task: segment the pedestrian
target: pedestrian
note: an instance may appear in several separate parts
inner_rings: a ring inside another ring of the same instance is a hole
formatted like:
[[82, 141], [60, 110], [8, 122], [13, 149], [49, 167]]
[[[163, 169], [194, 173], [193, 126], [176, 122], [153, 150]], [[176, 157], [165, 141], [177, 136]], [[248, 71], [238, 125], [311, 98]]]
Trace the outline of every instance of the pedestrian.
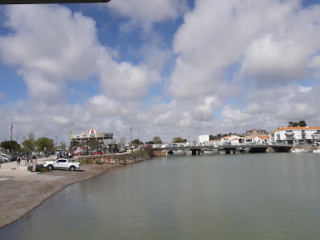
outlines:
[[20, 159], [21, 161], [20, 154], [17, 158], [17, 165], [20, 165]]

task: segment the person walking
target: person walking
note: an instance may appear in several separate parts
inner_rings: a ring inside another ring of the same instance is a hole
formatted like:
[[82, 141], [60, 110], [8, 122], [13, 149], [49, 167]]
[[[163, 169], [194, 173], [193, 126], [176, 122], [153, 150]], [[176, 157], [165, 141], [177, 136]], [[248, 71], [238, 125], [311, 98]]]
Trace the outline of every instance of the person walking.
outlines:
[[17, 165], [20, 166], [20, 163], [21, 159], [20, 154], [17, 158]]

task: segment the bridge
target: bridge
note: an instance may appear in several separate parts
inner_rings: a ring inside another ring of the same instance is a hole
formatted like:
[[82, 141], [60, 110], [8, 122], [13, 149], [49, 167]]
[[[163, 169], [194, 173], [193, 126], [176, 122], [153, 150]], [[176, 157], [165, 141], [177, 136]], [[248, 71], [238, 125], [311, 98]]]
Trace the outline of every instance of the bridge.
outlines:
[[185, 151], [191, 151], [192, 155], [199, 155], [205, 151], [212, 151], [212, 152], [216, 150], [221, 151], [225, 151], [226, 154], [241, 152], [258, 153], [258, 152], [262, 153], [266, 152], [269, 147], [270, 147], [276, 152], [289, 152], [293, 146], [294, 145], [282, 144], [251, 144], [245, 143], [239, 144], [241, 143], [233, 145], [229, 144], [213, 145], [200, 145], [196, 144], [192, 145], [187, 145], [169, 144], [164, 146], [154, 147], [153, 147], [152, 151], [166, 151], [166, 153], [170, 153], [170, 152], [182, 150]]

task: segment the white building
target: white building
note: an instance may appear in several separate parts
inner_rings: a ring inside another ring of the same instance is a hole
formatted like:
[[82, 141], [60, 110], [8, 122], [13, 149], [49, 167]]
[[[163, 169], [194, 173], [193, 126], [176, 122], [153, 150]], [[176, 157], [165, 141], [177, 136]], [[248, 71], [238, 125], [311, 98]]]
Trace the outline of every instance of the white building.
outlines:
[[317, 139], [317, 134], [316, 134], [320, 129], [320, 127], [283, 127], [271, 132], [270, 136], [270, 140], [272, 144], [278, 143], [283, 144], [309, 144], [313, 143], [318, 140]]
[[260, 145], [269, 144], [269, 136], [264, 136], [265, 135], [261, 136], [248, 136], [244, 138], [244, 142], [248, 144], [256, 144]]
[[201, 135], [199, 136], [198, 137], [198, 142], [201, 143], [205, 143], [209, 142], [209, 135]]
[[239, 145], [241, 142], [242, 144], [243, 138], [235, 135], [230, 135], [232, 136], [227, 136], [223, 137], [220, 141], [221, 145]]

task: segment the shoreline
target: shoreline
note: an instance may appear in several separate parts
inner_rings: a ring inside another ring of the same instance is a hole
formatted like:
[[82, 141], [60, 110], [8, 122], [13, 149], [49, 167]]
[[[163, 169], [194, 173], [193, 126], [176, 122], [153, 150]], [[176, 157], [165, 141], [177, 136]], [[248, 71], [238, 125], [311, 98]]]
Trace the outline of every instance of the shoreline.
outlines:
[[[115, 164], [90, 164], [86, 165], [81, 165], [81, 170], [72, 172], [68, 171], [58, 170], [42, 173], [30, 173], [30, 174], [0, 181], [0, 229], [1, 229], [17, 221], [40, 205], [52, 196], [70, 185], [92, 178], [116, 168], [120, 167], [124, 167], [127, 165]], [[17, 170], [11, 170], [15, 172]]]
[[[0, 168], [0, 230], [11, 224], [19, 220], [24, 216], [39, 206], [45, 201], [55, 194], [72, 184], [80, 182], [97, 176], [113, 169], [126, 166], [131, 164], [115, 164], [101, 163], [101, 161], [106, 159], [97, 156], [96, 161], [101, 164], [81, 164], [81, 170], [72, 172], [69, 171], [57, 170], [41, 173], [33, 173], [28, 171], [16, 170], [12, 168], [6, 170]], [[150, 157], [145, 156], [136, 158], [130, 162], [133, 164], [150, 159]], [[132, 158], [133, 154], [127, 154], [119, 157], [119, 162], [124, 160]], [[20, 175], [21, 171], [24, 174]]]

